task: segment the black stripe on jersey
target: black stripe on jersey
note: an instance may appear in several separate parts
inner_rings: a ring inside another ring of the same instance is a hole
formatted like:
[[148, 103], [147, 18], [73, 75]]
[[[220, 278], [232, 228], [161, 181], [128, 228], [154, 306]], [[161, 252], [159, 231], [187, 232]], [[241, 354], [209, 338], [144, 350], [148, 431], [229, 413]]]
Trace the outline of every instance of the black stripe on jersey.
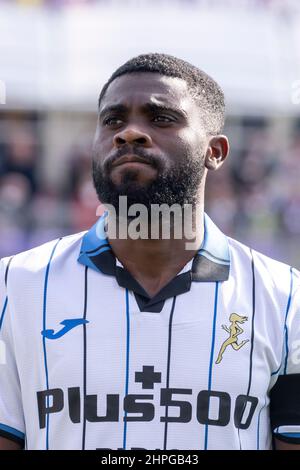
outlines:
[[[47, 302], [48, 286], [50, 269], [52, 260], [58, 245], [63, 237], [62, 237], [54, 241], [49, 259], [46, 266], [45, 273], [44, 281], [43, 300], [43, 308], [42, 312], [43, 316], [42, 320], [43, 322], [43, 331], [46, 330], [47, 316]], [[49, 383], [48, 364], [47, 355], [46, 339], [44, 335], [42, 341], [43, 347], [44, 363], [46, 383], [46, 387], [47, 391], [50, 390]], [[46, 414], [46, 450], [49, 450], [49, 432], [50, 414]], [[47, 409], [49, 406], [49, 395], [46, 399]]]
[[[101, 244], [95, 248], [91, 250], [86, 251], [85, 253], [89, 255], [94, 253], [101, 249], [101, 248], [108, 247], [111, 249], [109, 243], [107, 242], [105, 242]], [[81, 250], [80, 254], [84, 253]]]
[[8, 272], [9, 272], [10, 265], [12, 261], [12, 260], [14, 257], [12, 256], [9, 260], [6, 268], [5, 275], [5, 286], [7, 287]]
[[252, 380], [253, 359], [254, 339], [254, 331], [255, 309], [255, 305], [256, 301], [255, 294], [256, 294], [255, 289], [255, 270], [253, 253], [251, 249], [250, 248], [251, 255], [252, 261], [251, 259], [252, 279], [252, 311], [251, 340], [250, 358], [249, 373], [249, 381], [248, 385], [247, 394], [248, 396], [250, 393], [251, 386]]
[[289, 354], [288, 339], [288, 335], [287, 320], [290, 308], [293, 291], [293, 270], [291, 266], [290, 268], [290, 291], [287, 304], [285, 319], [285, 343], [286, 351], [284, 363], [284, 369], [283, 374], [286, 375], [287, 373], [288, 358]]
[[[0, 330], [1, 330], [4, 320], [5, 315], [7, 311], [8, 301], [8, 296], [6, 292], [6, 295], [3, 307], [3, 309], [1, 305], [0, 316]], [[11, 261], [12, 261], [13, 257], [11, 257], [6, 267], [4, 279], [5, 279], [5, 286], [7, 289], [7, 283], [8, 273]]]
[[[171, 350], [172, 329], [173, 316], [176, 302], [176, 296], [174, 296], [171, 309], [169, 323], [168, 349], [167, 368], [166, 384], [166, 388], [169, 388], [170, 368]], [[164, 437], [164, 441], [163, 450], [166, 450], [167, 446], [167, 439], [168, 423], [166, 420], [165, 424]], [[168, 406], [166, 406], [166, 411], [165, 416], [167, 419], [168, 415]]]
[[[250, 250], [251, 260], [252, 282], [252, 310], [251, 333], [251, 343], [250, 352], [249, 371], [249, 375], [248, 386], [246, 395], [249, 396], [251, 388], [252, 380], [253, 359], [254, 339], [254, 328], [255, 312], [256, 296], [255, 273], [255, 269], [253, 252], [251, 248]], [[238, 433], [240, 450], [242, 450], [242, 448], [240, 436], [240, 428], [238, 428]], [[245, 410], [246, 404], [245, 404], [243, 409], [241, 413], [241, 420]]]
[[[84, 322], [83, 327], [83, 418], [82, 441], [82, 450], [85, 450], [86, 428], [86, 418], [85, 407], [86, 387], [87, 371], [86, 373], [87, 363], [87, 353], [86, 355], [87, 347], [86, 325]], [[85, 269], [84, 280], [84, 300], [83, 317], [86, 321], [87, 309], [87, 302], [88, 288], [87, 290], [88, 285], [87, 280], [88, 268], [86, 265]]]

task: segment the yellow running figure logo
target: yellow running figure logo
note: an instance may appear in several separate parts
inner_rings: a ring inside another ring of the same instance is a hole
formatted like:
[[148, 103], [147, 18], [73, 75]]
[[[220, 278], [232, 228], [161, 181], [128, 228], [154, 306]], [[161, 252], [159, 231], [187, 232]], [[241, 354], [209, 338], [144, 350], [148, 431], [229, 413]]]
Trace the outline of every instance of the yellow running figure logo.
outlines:
[[229, 318], [229, 320], [231, 323], [229, 327], [222, 325], [222, 328], [230, 335], [228, 339], [224, 341], [221, 347], [219, 352], [218, 357], [215, 363], [219, 364], [221, 361], [226, 348], [231, 345], [233, 349], [237, 351], [245, 345], [249, 340], [244, 340], [238, 345], [238, 336], [245, 331], [237, 324], [241, 324], [248, 320], [248, 317], [244, 316], [241, 316], [236, 313], [232, 313]]

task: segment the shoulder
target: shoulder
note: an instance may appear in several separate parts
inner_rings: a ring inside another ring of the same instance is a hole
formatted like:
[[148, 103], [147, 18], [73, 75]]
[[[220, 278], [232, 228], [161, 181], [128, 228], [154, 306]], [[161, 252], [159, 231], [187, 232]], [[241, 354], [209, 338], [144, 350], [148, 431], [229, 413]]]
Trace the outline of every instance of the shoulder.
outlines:
[[255, 250], [233, 239], [228, 237], [231, 264], [232, 272], [235, 276], [245, 271], [251, 272], [256, 284], [263, 286], [271, 292], [275, 290], [285, 295], [289, 295], [292, 288], [294, 290], [300, 286], [300, 272], [295, 268], [285, 263], [278, 261]]
[[81, 232], [79, 233], [52, 240], [37, 247], [17, 254], [13, 256], [1, 259], [0, 264], [0, 271], [1, 281], [3, 282], [4, 277], [9, 285], [13, 280], [15, 284], [26, 281], [31, 276], [37, 277], [41, 274], [44, 275], [45, 271], [50, 264], [55, 263], [68, 263], [75, 264], [79, 255], [82, 238], [86, 232]]

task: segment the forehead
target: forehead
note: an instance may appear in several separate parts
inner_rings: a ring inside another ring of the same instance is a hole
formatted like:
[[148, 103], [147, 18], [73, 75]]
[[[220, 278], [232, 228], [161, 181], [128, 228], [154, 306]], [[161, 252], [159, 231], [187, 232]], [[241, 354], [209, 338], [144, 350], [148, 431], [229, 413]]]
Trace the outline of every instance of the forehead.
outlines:
[[179, 106], [184, 110], [189, 111], [196, 105], [188, 89], [187, 83], [183, 80], [179, 78], [164, 76], [157, 73], [148, 73], [141, 72], [137, 73], [132, 73], [123, 75], [115, 79], [109, 86], [103, 98], [100, 106], [100, 110], [105, 106], [120, 104], [130, 106], [142, 104], [149, 102], [156, 104], [171, 104]]

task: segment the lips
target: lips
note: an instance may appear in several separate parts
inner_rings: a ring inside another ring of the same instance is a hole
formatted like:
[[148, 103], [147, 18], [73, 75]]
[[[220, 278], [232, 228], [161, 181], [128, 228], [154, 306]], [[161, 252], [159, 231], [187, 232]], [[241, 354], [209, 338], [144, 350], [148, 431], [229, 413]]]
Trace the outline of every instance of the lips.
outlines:
[[148, 161], [145, 159], [136, 155], [124, 155], [114, 162], [112, 166], [114, 167], [119, 166], [126, 163], [140, 163], [150, 165], [149, 161]]

